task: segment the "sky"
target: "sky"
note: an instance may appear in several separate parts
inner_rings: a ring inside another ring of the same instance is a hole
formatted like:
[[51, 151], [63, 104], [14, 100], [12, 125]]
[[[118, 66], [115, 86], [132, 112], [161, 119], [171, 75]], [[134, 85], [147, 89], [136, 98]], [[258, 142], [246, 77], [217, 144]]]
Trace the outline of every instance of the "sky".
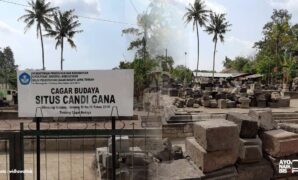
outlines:
[[[133, 26], [136, 27], [136, 21], [138, 13], [144, 12], [150, 2], [149, 0], [48, 0], [55, 6], [59, 6], [62, 10], [75, 9], [75, 13], [80, 16], [104, 19], [125, 23], [114, 23], [83, 18], [79, 18], [83, 32], [75, 36], [74, 40], [78, 49], [73, 49], [68, 45], [65, 46], [64, 59], [64, 70], [78, 70], [111, 69], [118, 66], [120, 61], [132, 61], [134, 52], [126, 51], [131, 38], [121, 34], [122, 30]], [[226, 13], [228, 22], [232, 25], [229, 32], [225, 36], [225, 42], [218, 44], [215, 69], [218, 71], [222, 70], [223, 66], [222, 62], [226, 56], [232, 58], [239, 56], [252, 56], [256, 53], [253, 47], [254, 43], [262, 38], [262, 28], [266, 22], [270, 21], [270, 17], [274, 8], [278, 9], [285, 8], [292, 14], [292, 23], [298, 23], [298, 0], [204, 0], [207, 8], [219, 13]], [[14, 52], [16, 63], [19, 65], [19, 69], [42, 69], [40, 39], [37, 39], [36, 28], [33, 28], [24, 33], [24, 23], [17, 19], [25, 13], [24, 7], [6, 3], [0, 0], [0, 48], [10, 46]], [[185, 25], [183, 18], [185, 11], [185, 7], [195, 0], [162, 0], [167, 2], [167, 11], [172, 13], [173, 23], [166, 40], [162, 40], [160, 49], [168, 49], [168, 55], [173, 57], [175, 61], [175, 65], [182, 64], [193, 70], [196, 68], [197, 51], [196, 34], [193, 30], [191, 24]], [[200, 28], [200, 62], [199, 69], [204, 70], [212, 70], [213, 45], [212, 37]], [[44, 42], [45, 48], [45, 65], [47, 70], [60, 70], [60, 49], [55, 49], [55, 41], [49, 38], [45, 38]], [[15, 3], [26, 4], [26, 0], [7, 0]]]

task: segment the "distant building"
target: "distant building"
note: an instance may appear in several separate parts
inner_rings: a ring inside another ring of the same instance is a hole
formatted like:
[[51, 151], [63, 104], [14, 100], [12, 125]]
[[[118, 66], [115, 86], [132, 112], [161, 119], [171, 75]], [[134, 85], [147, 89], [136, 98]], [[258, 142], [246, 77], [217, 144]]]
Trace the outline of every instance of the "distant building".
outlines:
[[[247, 80], [258, 79], [264, 76], [259, 74], [245, 73], [225, 73], [219, 72], [221, 73], [214, 73], [214, 78], [220, 80], [232, 79], [233, 80], [240, 81]], [[195, 82], [204, 83], [209, 83], [213, 76], [213, 73], [211, 72], [193, 72], [193, 74]]]

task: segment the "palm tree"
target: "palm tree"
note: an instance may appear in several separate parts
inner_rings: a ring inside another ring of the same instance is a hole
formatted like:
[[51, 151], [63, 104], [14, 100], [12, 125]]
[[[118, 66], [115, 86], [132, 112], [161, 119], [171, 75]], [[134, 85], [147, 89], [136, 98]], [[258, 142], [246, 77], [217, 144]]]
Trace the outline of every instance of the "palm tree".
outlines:
[[60, 44], [61, 50], [61, 70], [63, 70], [63, 60], [64, 40], [65, 38], [72, 48], [76, 48], [76, 46], [73, 40], [74, 35], [83, 31], [81, 30], [77, 30], [77, 28], [82, 24], [78, 22], [78, 18], [77, 16], [73, 14], [74, 10], [67, 10], [69, 11], [62, 12], [60, 11], [55, 13], [54, 16], [53, 29], [48, 29], [48, 34], [46, 34], [46, 36], [50, 36], [55, 38], [56, 42], [56, 49]]
[[229, 31], [228, 27], [232, 25], [230, 24], [229, 24], [225, 17], [225, 14], [210, 13], [210, 24], [206, 26], [206, 30], [205, 30], [209, 35], [212, 34], [213, 34], [214, 49], [213, 58], [213, 68], [212, 79], [214, 79], [215, 63], [215, 57], [217, 45], [218, 39], [218, 37], [221, 42], [224, 42], [224, 34], [228, 31]]
[[28, 29], [30, 29], [36, 22], [37, 26], [37, 39], [39, 35], [41, 40], [42, 54], [42, 62], [43, 70], [45, 70], [44, 59], [44, 48], [43, 41], [42, 28], [47, 29], [51, 28], [50, 27], [50, 23], [52, 22], [51, 18], [53, 14], [53, 12], [58, 8], [56, 7], [51, 7], [51, 6], [50, 2], [46, 2], [45, 0], [32, 0], [28, 3], [31, 9], [25, 9], [26, 13], [28, 13], [22, 16], [17, 20], [22, 20], [26, 23], [25, 30], [26, 33]]
[[196, 73], [198, 72], [199, 64], [199, 31], [198, 26], [202, 27], [203, 25], [204, 27], [208, 19], [208, 14], [210, 11], [206, 9], [204, 2], [205, 1], [197, 0], [194, 3], [194, 5], [191, 4], [190, 3], [188, 8], [186, 8], [187, 11], [184, 16], [185, 19], [187, 24], [191, 22], [193, 22], [193, 31], [196, 27], [197, 39], [197, 54], [198, 52], [197, 59], [197, 64]]

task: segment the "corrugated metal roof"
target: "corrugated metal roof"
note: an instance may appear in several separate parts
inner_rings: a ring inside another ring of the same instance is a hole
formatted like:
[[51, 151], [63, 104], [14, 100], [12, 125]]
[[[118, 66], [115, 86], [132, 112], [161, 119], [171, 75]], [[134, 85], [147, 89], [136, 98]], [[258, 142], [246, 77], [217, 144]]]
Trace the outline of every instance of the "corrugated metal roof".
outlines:
[[[193, 72], [194, 77], [212, 77], [213, 75], [213, 73], [207, 72]], [[233, 74], [231, 73], [214, 73], [214, 77], [219, 78], [224, 78], [233, 77]]]
[[263, 77], [263, 75], [259, 74], [255, 74], [251, 75], [244, 77], [247, 79], [251, 79]]

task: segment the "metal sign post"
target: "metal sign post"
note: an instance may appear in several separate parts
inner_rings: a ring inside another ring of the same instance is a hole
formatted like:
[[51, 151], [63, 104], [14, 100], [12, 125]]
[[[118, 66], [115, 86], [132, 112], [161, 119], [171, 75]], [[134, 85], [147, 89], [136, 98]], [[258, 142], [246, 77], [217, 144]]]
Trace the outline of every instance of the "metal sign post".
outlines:
[[[41, 135], [37, 134], [36, 139], [36, 157], [37, 155], [36, 162], [37, 176], [37, 180], [40, 180], [40, 136]], [[36, 131], [39, 132], [40, 130], [40, 123], [41, 119], [42, 118], [38, 117], [36, 119], [35, 117], [36, 125]]]
[[116, 118], [117, 117], [113, 116], [114, 109], [116, 109], [116, 114], [117, 112], [116, 116], [119, 117], [118, 107], [117, 106], [113, 106], [111, 111], [111, 115], [109, 116], [111, 116], [112, 124], [112, 179], [115, 180], [116, 180], [116, 165], [117, 161], [116, 156], [116, 134], [115, 136], [116, 128]]
[[[112, 179], [115, 180], [116, 180], [116, 142], [115, 133], [113, 133], [112, 136], [112, 162], [113, 160], [112, 165]], [[112, 116], [112, 131], [115, 132], [116, 128], [116, 120], [115, 116]]]

